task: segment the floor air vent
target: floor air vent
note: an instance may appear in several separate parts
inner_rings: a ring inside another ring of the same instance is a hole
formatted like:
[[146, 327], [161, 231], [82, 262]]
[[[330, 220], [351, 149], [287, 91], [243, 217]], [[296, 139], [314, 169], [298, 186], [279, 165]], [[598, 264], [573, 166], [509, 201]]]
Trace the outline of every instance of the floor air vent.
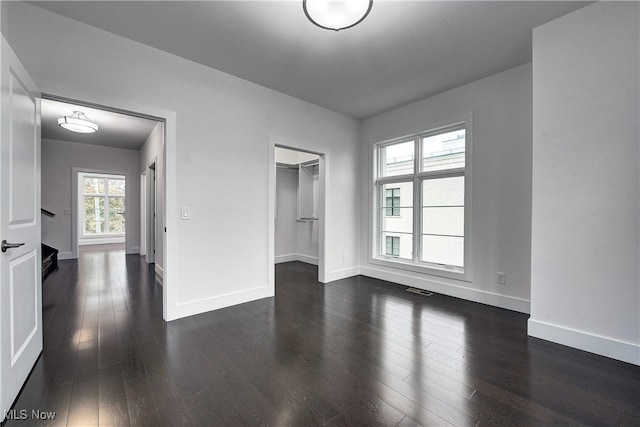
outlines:
[[421, 295], [426, 296], [428, 297], [434, 295], [431, 292], [419, 289], [413, 288], [407, 288], [406, 290], [409, 292]]

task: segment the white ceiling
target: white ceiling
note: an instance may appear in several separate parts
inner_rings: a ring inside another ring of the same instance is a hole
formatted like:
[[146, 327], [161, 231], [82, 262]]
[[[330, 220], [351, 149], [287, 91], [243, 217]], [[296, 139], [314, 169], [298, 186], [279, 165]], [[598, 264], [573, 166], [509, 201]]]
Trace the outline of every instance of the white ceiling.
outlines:
[[[129, 115], [53, 100], [42, 99], [41, 108], [41, 138], [114, 147], [135, 150], [140, 149], [155, 126], [157, 121], [136, 117]], [[81, 134], [66, 130], [57, 124], [58, 118], [71, 115], [76, 110], [83, 112], [89, 120], [100, 125], [98, 132], [91, 134]]]
[[353, 28], [339, 32], [327, 31], [314, 26], [304, 16], [301, 0], [289, 1], [112, 1], [31, 2], [41, 7], [136, 41], [143, 43], [358, 119], [362, 119], [531, 61], [531, 29], [583, 6], [589, 2], [533, 1], [388, 1], [375, 0], [371, 13], [364, 22]]

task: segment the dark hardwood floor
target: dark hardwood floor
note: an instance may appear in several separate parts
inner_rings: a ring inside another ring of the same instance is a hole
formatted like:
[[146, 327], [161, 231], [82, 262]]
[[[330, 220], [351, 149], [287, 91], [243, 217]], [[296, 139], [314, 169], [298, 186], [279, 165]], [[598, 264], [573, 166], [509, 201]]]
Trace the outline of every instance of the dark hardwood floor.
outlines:
[[334, 426], [361, 425], [408, 426], [640, 425], [640, 368], [526, 336], [526, 315], [435, 294], [431, 298], [406, 292], [404, 287], [364, 277], [349, 278], [325, 285], [318, 283], [316, 267], [296, 262], [276, 266], [277, 297], [244, 304], [167, 323], [162, 321], [162, 289], [152, 271], [139, 256], [125, 256], [122, 250], [83, 251], [78, 261], [60, 261], [60, 268], [44, 282], [44, 351], [15, 405], [15, 410], [56, 412], [54, 421], [8, 420], [6, 426], [45, 425], [81, 425], [217, 426], [228, 425]]

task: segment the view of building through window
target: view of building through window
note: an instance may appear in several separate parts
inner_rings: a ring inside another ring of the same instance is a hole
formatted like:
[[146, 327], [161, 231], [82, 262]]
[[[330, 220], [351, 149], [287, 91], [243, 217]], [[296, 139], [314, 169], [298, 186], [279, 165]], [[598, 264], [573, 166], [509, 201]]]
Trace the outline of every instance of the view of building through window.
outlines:
[[415, 136], [406, 140], [377, 146], [379, 163], [377, 181], [379, 222], [377, 231], [379, 244], [378, 255], [439, 268], [454, 269], [459, 272], [464, 270], [465, 166], [465, 126], [462, 124], [439, 132], [431, 132]]
[[387, 236], [386, 239], [386, 247], [385, 254], [391, 256], [399, 256], [399, 252], [400, 238], [396, 236]]
[[386, 214], [388, 216], [400, 216], [400, 188], [390, 188], [386, 190], [386, 200], [385, 202], [387, 207]]

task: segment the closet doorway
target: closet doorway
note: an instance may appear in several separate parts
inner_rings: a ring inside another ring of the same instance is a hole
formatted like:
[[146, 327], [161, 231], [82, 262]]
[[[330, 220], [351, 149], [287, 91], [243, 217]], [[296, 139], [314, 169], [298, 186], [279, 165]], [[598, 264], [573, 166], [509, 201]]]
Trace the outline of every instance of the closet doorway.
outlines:
[[273, 232], [272, 236], [273, 264], [297, 261], [318, 266], [318, 280], [323, 282], [325, 274], [324, 267], [325, 193], [325, 164], [326, 158], [324, 154], [278, 144], [273, 144], [273, 178], [272, 192]]

